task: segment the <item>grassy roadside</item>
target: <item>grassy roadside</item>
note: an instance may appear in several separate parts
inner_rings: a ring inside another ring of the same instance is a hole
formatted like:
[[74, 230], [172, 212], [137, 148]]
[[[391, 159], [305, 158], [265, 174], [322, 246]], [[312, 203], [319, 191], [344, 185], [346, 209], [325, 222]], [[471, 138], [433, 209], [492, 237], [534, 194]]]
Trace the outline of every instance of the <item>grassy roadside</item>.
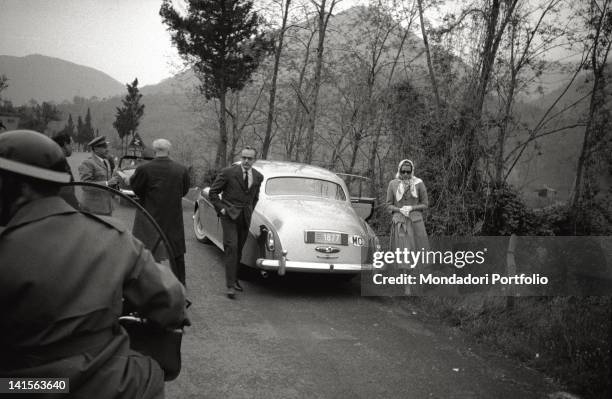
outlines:
[[421, 311], [459, 329], [477, 340], [521, 361], [527, 366], [538, 370], [552, 378], [569, 391], [587, 398], [609, 398], [612, 393], [610, 389], [610, 325], [612, 301], [610, 297], [534, 297], [516, 298], [513, 309], [506, 308], [506, 297], [489, 297], [468, 296], [464, 297], [412, 297], [403, 299]]

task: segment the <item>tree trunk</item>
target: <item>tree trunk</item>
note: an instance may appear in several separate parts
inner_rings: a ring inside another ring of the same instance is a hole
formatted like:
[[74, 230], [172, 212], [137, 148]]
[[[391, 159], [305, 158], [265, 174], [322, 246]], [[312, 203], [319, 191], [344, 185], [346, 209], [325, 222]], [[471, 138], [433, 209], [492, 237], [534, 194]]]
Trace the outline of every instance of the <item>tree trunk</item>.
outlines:
[[426, 30], [424, 24], [422, 0], [418, 0], [418, 6], [421, 30], [423, 38], [423, 42], [425, 49], [429, 74], [431, 82], [435, 97], [438, 114], [438, 119], [441, 115], [441, 106], [438, 88], [436, 77], [434, 72]]
[[355, 135], [352, 145], [352, 151], [351, 158], [349, 166], [349, 170], [348, 173], [350, 174], [354, 174], [354, 169], [356, 162], [358, 152], [362, 137], [362, 133], [358, 131]]
[[600, 128], [597, 114], [601, 111], [602, 106], [605, 105], [605, 95], [604, 90], [605, 86], [602, 74], [603, 70], [594, 70], [594, 78], [593, 89], [591, 96], [588, 121], [586, 126], [580, 154], [577, 165], [576, 178], [572, 192], [571, 203], [571, 208], [574, 212], [579, 208], [582, 201], [583, 201], [585, 181], [588, 177], [587, 166], [592, 154], [591, 150], [593, 146], [592, 138], [596, 129]]
[[460, 183], [463, 187], [469, 187], [473, 182], [473, 177], [476, 173], [475, 169], [481, 156], [477, 136], [481, 126], [482, 110], [497, 52], [506, 26], [513, 14], [518, 0], [510, 0], [506, 6], [503, 19], [500, 24], [501, 0], [493, 0], [486, 23], [486, 34], [478, 73], [478, 77], [468, 90], [464, 102], [464, 108], [459, 126], [459, 133], [463, 135], [463, 166], [461, 170]]
[[516, 25], [513, 24], [511, 33], [510, 64], [511, 74], [509, 86], [509, 91], [506, 97], [506, 102], [503, 116], [497, 140], [497, 153], [495, 161], [495, 181], [497, 186], [500, 187], [504, 182], [504, 161], [505, 143], [509, 124], [511, 116], [515, 90], [517, 83], [517, 75], [518, 71], [515, 67], [515, 51], [514, 44], [516, 29]]
[[297, 87], [293, 87], [296, 94], [295, 108], [288, 133], [288, 142], [286, 146], [288, 160], [298, 160], [297, 150], [299, 147], [301, 140], [304, 121], [304, 111], [308, 112], [307, 106], [302, 99], [302, 88], [304, 84], [306, 70], [310, 53], [310, 47], [314, 35], [314, 31], [309, 38], [304, 56], [303, 61], [298, 80]]
[[591, 95], [589, 110], [589, 115], [577, 167], [576, 177], [570, 204], [570, 210], [575, 228], [577, 227], [579, 209], [588, 197], [585, 188], [589, 179], [596, 178], [589, 173], [589, 165], [592, 161], [594, 149], [599, 142], [604, 139], [609, 126], [606, 108], [606, 77], [605, 73], [608, 56], [612, 45], [609, 39], [602, 44], [601, 35], [609, 36], [608, 28], [610, 23], [608, 18], [610, 13], [607, 1], [601, 9], [601, 13], [592, 18], [594, 31], [592, 35], [591, 61], [590, 65], [593, 72], [593, 89]]
[[220, 105], [219, 116], [219, 139], [215, 161], [215, 165], [216, 169], [220, 169], [227, 166], [227, 141], [228, 143], [226, 120], [226, 91], [224, 88], [220, 91], [219, 100]]
[[282, 52], [284, 37], [291, 0], [285, 0], [285, 9], [283, 14], [282, 25], [280, 30], [278, 42], [275, 54], [273, 73], [270, 91], [268, 113], [267, 117], [266, 130], [263, 142], [261, 157], [263, 159], [267, 159], [272, 140], [272, 127], [275, 111], [275, 100], [277, 85], [277, 80], [281, 54]]
[[318, 98], [321, 81], [324, 47], [327, 24], [336, 0], [330, 0], [332, 1], [329, 13], [325, 11], [326, 0], [322, 0], [318, 14], [318, 43], [315, 66], [314, 87], [313, 89], [311, 103], [309, 107], [309, 114], [308, 128], [306, 140], [306, 148], [304, 162], [309, 164], [312, 163], [313, 153], [314, 136], [316, 124], [316, 118], [318, 102]]

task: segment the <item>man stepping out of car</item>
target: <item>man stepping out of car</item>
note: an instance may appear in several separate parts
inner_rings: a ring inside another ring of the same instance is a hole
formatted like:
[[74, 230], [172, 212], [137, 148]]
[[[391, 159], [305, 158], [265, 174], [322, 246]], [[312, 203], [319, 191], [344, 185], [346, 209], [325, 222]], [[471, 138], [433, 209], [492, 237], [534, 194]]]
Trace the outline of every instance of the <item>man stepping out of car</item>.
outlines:
[[209, 193], [209, 197], [220, 217], [223, 230], [224, 259], [226, 272], [227, 297], [234, 300], [236, 291], [244, 291], [237, 280], [237, 273], [241, 258], [242, 252], [248, 233], [252, 214], [259, 198], [259, 191], [263, 178], [262, 174], [252, 168], [256, 155], [256, 150], [248, 146], [241, 151], [241, 163], [221, 170], [211, 187]]

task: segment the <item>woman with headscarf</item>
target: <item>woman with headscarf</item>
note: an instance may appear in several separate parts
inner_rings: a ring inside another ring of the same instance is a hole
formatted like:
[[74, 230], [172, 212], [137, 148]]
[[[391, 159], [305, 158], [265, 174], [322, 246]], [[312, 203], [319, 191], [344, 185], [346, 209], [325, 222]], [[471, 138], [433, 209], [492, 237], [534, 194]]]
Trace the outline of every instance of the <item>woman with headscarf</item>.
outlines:
[[[392, 214], [392, 222], [390, 236], [390, 250], [401, 249], [405, 248], [411, 251], [429, 250], [429, 243], [421, 211], [428, 207], [428, 198], [426, 188], [422, 180], [414, 175], [414, 163], [406, 158], [399, 163], [395, 179], [390, 181], [387, 192], [386, 203], [387, 208]], [[409, 267], [412, 265], [397, 265], [401, 267]]]

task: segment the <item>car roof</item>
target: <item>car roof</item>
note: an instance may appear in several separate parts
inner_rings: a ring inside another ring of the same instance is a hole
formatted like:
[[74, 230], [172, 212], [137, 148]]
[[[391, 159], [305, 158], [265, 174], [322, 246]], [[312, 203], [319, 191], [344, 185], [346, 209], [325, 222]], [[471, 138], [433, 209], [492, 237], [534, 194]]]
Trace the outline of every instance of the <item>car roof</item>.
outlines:
[[258, 160], [252, 165], [263, 174], [265, 178], [285, 176], [300, 176], [326, 180], [332, 181], [340, 184], [344, 183], [342, 179], [334, 173], [326, 169], [311, 165], [299, 163], [284, 161]]
[[150, 160], [154, 159], [154, 156], [146, 156], [128, 155], [124, 155], [120, 158], [123, 159], [139, 159]]

